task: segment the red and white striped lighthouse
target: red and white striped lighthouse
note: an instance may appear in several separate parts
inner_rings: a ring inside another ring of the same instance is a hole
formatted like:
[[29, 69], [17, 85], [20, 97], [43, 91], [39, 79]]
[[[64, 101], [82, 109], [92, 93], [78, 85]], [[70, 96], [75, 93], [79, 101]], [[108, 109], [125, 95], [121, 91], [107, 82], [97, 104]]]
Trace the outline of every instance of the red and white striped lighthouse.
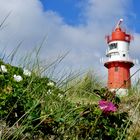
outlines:
[[134, 66], [133, 60], [130, 58], [129, 53], [129, 47], [132, 37], [131, 35], [126, 33], [120, 26], [121, 22], [122, 24], [123, 19], [120, 19], [117, 25], [111, 35], [107, 36], [107, 40], [108, 48], [106, 52], [106, 57], [107, 55], [108, 59], [104, 64], [104, 65], [108, 70], [108, 84], [107, 82], [108, 88], [112, 91], [116, 91], [116, 93], [120, 96], [127, 95], [128, 91], [128, 89], [131, 85], [130, 72], [130, 68]]

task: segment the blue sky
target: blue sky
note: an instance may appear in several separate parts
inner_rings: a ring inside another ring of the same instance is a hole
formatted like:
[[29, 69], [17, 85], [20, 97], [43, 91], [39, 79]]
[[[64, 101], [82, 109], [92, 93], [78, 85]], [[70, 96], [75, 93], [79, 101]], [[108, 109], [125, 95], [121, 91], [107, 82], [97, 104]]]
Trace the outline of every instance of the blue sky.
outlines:
[[[85, 2], [85, 0], [41, 0], [42, 3], [45, 11], [50, 10], [57, 12], [63, 18], [66, 23], [72, 25], [76, 25], [84, 23], [84, 20], [81, 19], [82, 6], [81, 1]], [[137, 31], [135, 32], [140, 32], [140, 11], [139, 13], [140, 7], [140, 1], [138, 0], [133, 0], [131, 4], [130, 6], [129, 4], [127, 19], [128, 17], [128, 27], [129, 25], [131, 29]], [[116, 8], [115, 10], [117, 10]]]
[[136, 1], [133, 1], [132, 11], [133, 11], [135, 16], [133, 20], [134, 20], [134, 22], [132, 21], [133, 26], [135, 27], [136, 31], [140, 33], [140, 11], [139, 13], [140, 9], [140, 1], [138, 0], [134, 0]]
[[[104, 67], [99, 61], [101, 57], [105, 57], [105, 53], [107, 46], [105, 36], [111, 33], [112, 29], [113, 29], [120, 18], [124, 19], [122, 26], [127, 29], [128, 32], [132, 33], [134, 37], [134, 41], [132, 41], [130, 48], [132, 58], [137, 58], [140, 60], [140, 15], [139, 9], [140, 9], [140, 0], [107, 0], [103, 2], [103, 0], [9, 0], [0, 0], [0, 23], [4, 19], [7, 14], [11, 11], [11, 13], [6, 22], [3, 29], [0, 32], [0, 41], [1, 49], [6, 51], [6, 53], [10, 53], [18, 44], [21, 40], [23, 42], [18, 52], [18, 58], [25, 56], [41, 43], [45, 35], [46, 39], [41, 50], [40, 54], [40, 58], [46, 61], [52, 61], [61, 55], [63, 55], [67, 52], [69, 52], [61, 65], [62, 69], [66, 69], [66, 71], [79, 69], [82, 70], [95, 69], [95, 71], [101, 70], [98, 73], [105, 75], [107, 71]], [[135, 71], [140, 65], [136, 65], [131, 71]]]
[[80, 14], [82, 9], [80, 7], [79, 0], [41, 0], [42, 3], [44, 7], [44, 10], [52, 10], [60, 14], [60, 16], [61, 16], [65, 19], [63, 20], [69, 24], [74, 25], [79, 24], [80, 21], [81, 23], [80, 18]]

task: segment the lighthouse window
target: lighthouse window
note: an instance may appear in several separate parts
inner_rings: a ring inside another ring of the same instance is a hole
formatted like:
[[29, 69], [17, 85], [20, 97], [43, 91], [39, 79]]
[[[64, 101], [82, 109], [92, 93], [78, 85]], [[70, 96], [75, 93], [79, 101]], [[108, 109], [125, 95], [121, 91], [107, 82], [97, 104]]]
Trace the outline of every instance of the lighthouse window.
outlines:
[[109, 45], [109, 49], [112, 50], [113, 49], [117, 49], [117, 43], [113, 43]]
[[123, 54], [123, 57], [125, 57], [125, 54]]
[[118, 71], [118, 67], [116, 65], [115, 70], [116, 73]]

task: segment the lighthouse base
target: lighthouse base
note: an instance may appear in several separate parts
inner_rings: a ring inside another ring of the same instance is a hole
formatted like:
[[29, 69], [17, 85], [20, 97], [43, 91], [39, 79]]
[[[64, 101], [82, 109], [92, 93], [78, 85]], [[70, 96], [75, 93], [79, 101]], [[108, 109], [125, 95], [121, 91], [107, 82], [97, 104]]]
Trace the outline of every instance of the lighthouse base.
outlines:
[[128, 94], [128, 89], [121, 88], [119, 89], [108, 89], [111, 91], [115, 91], [116, 92], [116, 96], [123, 97], [123, 96], [127, 96]]

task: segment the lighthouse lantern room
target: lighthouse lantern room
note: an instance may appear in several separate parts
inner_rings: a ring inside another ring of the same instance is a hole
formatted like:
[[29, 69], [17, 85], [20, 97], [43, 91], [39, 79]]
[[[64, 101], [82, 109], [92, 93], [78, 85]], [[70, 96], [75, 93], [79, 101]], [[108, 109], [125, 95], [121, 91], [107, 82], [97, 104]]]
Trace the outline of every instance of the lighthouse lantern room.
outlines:
[[120, 26], [123, 20], [124, 19], [120, 19], [114, 30], [111, 35], [107, 36], [106, 38], [108, 46], [107, 50], [106, 51], [106, 55], [108, 58], [104, 65], [108, 70], [108, 88], [112, 91], [116, 91], [116, 94], [120, 96], [127, 95], [128, 91], [128, 89], [131, 85], [130, 72], [130, 68], [133, 67], [134, 64], [132, 59], [130, 58], [129, 53], [129, 49], [130, 41], [132, 40], [132, 36], [131, 35], [126, 33]]

